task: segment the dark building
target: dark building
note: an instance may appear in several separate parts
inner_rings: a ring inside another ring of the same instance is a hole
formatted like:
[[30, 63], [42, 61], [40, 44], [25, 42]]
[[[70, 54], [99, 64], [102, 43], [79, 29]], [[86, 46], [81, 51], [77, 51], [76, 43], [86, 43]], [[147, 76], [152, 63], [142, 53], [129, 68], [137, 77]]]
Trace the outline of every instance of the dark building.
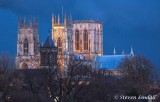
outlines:
[[40, 57], [41, 61], [40, 59], [40, 65], [43, 66], [56, 66], [57, 64], [57, 57], [58, 49], [55, 45], [50, 35], [48, 35], [46, 40], [44, 44], [41, 45], [40, 50], [40, 55], [41, 59]]

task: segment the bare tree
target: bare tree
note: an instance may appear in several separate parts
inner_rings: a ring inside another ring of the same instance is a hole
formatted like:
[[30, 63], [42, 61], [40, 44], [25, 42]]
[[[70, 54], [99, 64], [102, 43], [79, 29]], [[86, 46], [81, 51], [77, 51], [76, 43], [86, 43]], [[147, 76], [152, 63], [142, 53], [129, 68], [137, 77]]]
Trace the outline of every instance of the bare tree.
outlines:
[[[70, 60], [67, 64], [67, 70], [68, 71], [64, 72], [61, 71], [59, 66], [51, 66], [43, 71], [43, 76], [44, 74], [47, 79], [46, 82], [46, 88], [48, 91], [49, 96], [51, 101], [54, 102], [76, 102], [76, 96], [79, 91], [82, 87], [88, 80], [86, 80], [90, 77], [91, 67], [90, 65], [84, 64], [84, 60]], [[64, 75], [61, 75], [65, 73], [65, 77]]]
[[3, 54], [1, 55], [0, 56], [0, 92], [2, 93], [2, 97], [3, 101], [7, 102], [7, 101], [10, 97], [9, 95], [11, 91], [11, 88], [13, 84], [13, 78], [14, 80], [13, 76], [16, 74], [14, 72], [16, 71], [12, 68], [14, 68], [14, 65], [12, 61], [13, 61], [9, 55], [7, 54]]
[[130, 95], [136, 95], [138, 96], [140, 94], [144, 94], [146, 90], [148, 90], [150, 84], [154, 82], [155, 80], [155, 67], [149, 60], [142, 56], [135, 56], [130, 58], [126, 57], [124, 61], [120, 63], [119, 68], [125, 69], [123, 73], [124, 77], [122, 77], [121, 82], [122, 89], [125, 90], [125, 94]]

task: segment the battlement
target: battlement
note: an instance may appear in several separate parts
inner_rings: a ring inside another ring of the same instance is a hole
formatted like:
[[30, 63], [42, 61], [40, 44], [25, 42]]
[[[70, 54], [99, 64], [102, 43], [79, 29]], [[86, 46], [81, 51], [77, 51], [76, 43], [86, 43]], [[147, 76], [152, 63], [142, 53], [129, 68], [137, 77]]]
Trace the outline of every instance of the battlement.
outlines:
[[30, 19], [25, 18], [27, 17], [20, 18], [19, 16], [18, 21], [18, 28], [20, 29], [24, 29], [29, 28], [38, 29], [38, 18], [36, 17], [35, 16], [33, 20], [31, 16]]
[[57, 26], [67, 26], [68, 24], [67, 23], [72, 21], [72, 16], [68, 16], [68, 18], [65, 13], [64, 17], [62, 16], [61, 18], [59, 14], [57, 15], [52, 14], [52, 27]]
[[99, 20], [75, 20], [74, 19], [73, 24], [80, 23], [97, 23], [101, 24], [103, 23]]

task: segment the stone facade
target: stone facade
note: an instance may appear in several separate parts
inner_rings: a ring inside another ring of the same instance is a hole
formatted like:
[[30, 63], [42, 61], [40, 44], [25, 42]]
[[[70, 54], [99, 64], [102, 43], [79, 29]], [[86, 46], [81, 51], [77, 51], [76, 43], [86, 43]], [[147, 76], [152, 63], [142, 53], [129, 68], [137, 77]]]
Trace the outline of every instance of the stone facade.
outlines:
[[[70, 55], [77, 54], [81, 54], [83, 55], [90, 60], [93, 60], [95, 55], [103, 55], [103, 27], [101, 22], [96, 20], [72, 20], [72, 16], [68, 17], [65, 16], [63, 17], [52, 15], [52, 39], [54, 42], [55, 46], [59, 47], [58, 48], [58, 54], [57, 59], [58, 57], [58, 64], [60, 64], [62, 69], [62, 71], [66, 69], [67, 62], [70, 58]], [[40, 60], [41, 60], [39, 48], [40, 48], [39, 40], [38, 23], [38, 19], [35, 19], [33, 22], [31, 18], [29, 24], [28, 24], [25, 18], [23, 19], [19, 19], [18, 26], [18, 32], [17, 47], [17, 51], [16, 64], [18, 68], [36, 68], [40, 66]]]
[[39, 65], [39, 44], [40, 46], [39, 39], [38, 24], [38, 20], [36, 17], [34, 20], [30, 19], [30, 23], [29, 24], [25, 18], [21, 19], [19, 17], [18, 24], [18, 32], [17, 45], [17, 49], [16, 64], [17, 68], [23, 69], [24, 68], [37, 68]]
[[[99, 55], [103, 55], [103, 27], [101, 22], [96, 20], [72, 20], [72, 17], [65, 17], [67, 16], [62, 17], [54, 15], [52, 15], [52, 38], [54, 41], [56, 46], [58, 46], [58, 61], [62, 66], [62, 68], [65, 68], [65, 66], [71, 54], [81, 54], [88, 58], [88, 59], [93, 60], [94, 56], [98, 54]], [[64, 70], [66, 69], [61, 69]]]
[[73, 37], [72, 35], [73, 43], [73, 51], [74, 53], [78, 53], [82, 54], [88, 58], [92, 60], [93, 60], [93, 59], [96, 54], [101, 55], [103, 55], [103, 30], [102, 23], [100, 21], [92, 20], [82, 20], [78, 21], [73, 21]]
[[[55, 46], [56, 44], [59, 48], [59, 54], [60, 52], [64, 54], [64, 53], [71, 54], [75, 53], [82, 54], [88, 58], [91, 59], [93, 58], [95, 54], [102, 55], [103, 55], [103, 27], [101, 22], [100, 21], [92, 20], [72, 20], [72, 17], [66, 18], [66, 16], [64, 17], [64, 21], [62, 21], [63, 23], [60, 22], [60, 17], [58, 14], [58, 21], [56, 20], [56, 16], [53, 15], [52, 20], [52, 38], [55, 42]], [[60, 41], [62, 44], [62, 45], [59, 43]]]

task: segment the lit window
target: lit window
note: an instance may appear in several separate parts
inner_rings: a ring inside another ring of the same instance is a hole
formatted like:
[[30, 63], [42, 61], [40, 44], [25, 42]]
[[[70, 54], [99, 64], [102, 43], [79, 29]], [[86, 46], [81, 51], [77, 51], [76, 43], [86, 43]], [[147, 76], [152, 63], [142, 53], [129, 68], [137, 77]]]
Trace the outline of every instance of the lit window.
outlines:
[[84, 36], [83, 34], [84, 38], [83, 41], [84, 39], [84, 50], [88, 50], [88, 34], [87, 30], [84, 30]]
[[58, 46], [58, 52], [61, 53], [62, 53], [62, 42], [60, 37], [59, 36], [57, 44]]
[[80, 46], [79, 41], [79, 30], [76, 30], [75, 33], [75, 50], [79, 50], [79, 44]]
[[28, 40], [26, 38], [23, 43], [23, 47], [24, 55], [28, 55]]

